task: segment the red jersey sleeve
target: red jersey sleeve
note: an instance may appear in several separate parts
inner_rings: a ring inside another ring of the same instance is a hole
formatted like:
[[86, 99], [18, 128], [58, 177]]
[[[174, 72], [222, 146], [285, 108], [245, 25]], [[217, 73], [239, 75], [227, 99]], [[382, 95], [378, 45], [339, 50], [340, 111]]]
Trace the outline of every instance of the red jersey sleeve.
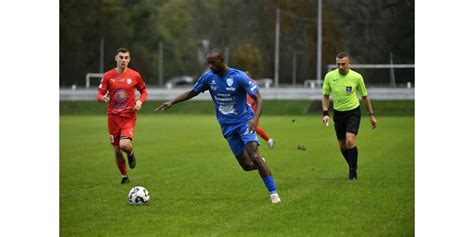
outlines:
[[256, 104], [254, 100], [251, 96], [247, 94], [247, 103], [251, 105], [253, 110], [255, 111], [256, 109]]
[[103, 79], [102, 77], [101, 82], [98, 88], [97, 98], [98, 102], [102, 102], [103, 97], [105, 96], [108, 90], [109, 84], [108, 78], [107, 78], [105, 74], [104, 73]]
[[254, 103], [254, 101], [252, 97], [248, 95], [247, 96], [247, 103], [251, 105], [255, 104]]
[[148, 94], [147, 91], [146, 86], [143, 79], [139, 73], [138, 75], [136, 87], [139, 92], [140, 92], [140, 96], [139, 100], [143, 103], [147, 98]]

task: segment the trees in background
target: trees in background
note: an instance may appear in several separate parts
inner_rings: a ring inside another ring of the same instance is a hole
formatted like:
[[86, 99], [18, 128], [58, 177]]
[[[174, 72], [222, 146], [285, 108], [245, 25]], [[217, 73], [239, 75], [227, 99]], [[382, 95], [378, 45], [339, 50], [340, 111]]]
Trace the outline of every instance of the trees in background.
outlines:
[[[259, 1], [241, 0], [95, 0], [88, 1], [69, 0], [60, 0], [60, 86], [68, 86], [72, 84], [83, 85], [86, 72], [99, 72], [100, 58], [100, 40], [104, 39], [104, 70], [115, 67], [113, 57], [117, 48], [126, 47], [130, 49], [132, 54], [131, 68], [138, 69], [149, 85], [157, 85], [159, 72], [159, 43], [163, 43], [163, 76], [165, 81], [172, 76], [185, 75], [199, 76], [206, 66], [202, 59], [205, 42], [209, 42], [208, 48], [218, 47], [229, 52], [229, 65], [234, 67], [252, 71], [255, 77], [273, 78], [274, 58], [276, 8], [281, 9], [280, 34], [280, 83], [291, 83], [293, 66], [292, 59], [296, 59], [298, 82], [315, 77], [316, 65], [316, 0], [263, 0]], [[391, 52], [395, 63], [414, 63], [414, 0], [367, 0], [353, 1], [335, 0], [327, 1], [323, 0], [323, 70], [327, 70], [325, 65], [334, 63], [334, 55], [340, 51], [349, 51], [356, 63], [388, 63]]]

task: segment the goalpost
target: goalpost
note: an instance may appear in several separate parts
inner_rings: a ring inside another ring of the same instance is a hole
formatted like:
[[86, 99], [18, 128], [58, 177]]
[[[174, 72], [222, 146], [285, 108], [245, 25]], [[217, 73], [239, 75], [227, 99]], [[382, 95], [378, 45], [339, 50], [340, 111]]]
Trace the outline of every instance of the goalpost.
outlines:
[[99, 78], [101, 79], [103, 75], [103, 73], [87, 73], [86, 76], [86, 88], [90, 88], [90, 78]]

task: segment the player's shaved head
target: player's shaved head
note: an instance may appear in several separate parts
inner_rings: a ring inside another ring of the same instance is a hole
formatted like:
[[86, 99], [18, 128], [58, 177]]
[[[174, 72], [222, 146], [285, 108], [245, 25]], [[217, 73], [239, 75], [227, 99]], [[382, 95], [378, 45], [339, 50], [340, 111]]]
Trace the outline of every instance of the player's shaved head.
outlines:
[[346, 75], [349, 71], [349, 66], [350, 62], [349, 55], [345, 52], [341, 52], [337, 54], [336, 59], [336, 64], [340, 74], [342, 75]]
[[207, 54], [207, 61], [209, 69], [213, 72], [217, 74], [222, 75], [226, 72], [227, 68], [227, 67], [224, 62], [224, 59], [223, 54], [221, 50], [217, 48], [212, 48]]
[[209, 50], [207, 54], [207, 57], [210, 57], [224, 59], [223, 55], [222, 50], [221, 50], [217, 48], [212, 48], [214, 49]]
[[336, 57], [336, 58], [341, 59], [345, 57], [349, 57], [348, 53], [344, 52], [339, 52]]

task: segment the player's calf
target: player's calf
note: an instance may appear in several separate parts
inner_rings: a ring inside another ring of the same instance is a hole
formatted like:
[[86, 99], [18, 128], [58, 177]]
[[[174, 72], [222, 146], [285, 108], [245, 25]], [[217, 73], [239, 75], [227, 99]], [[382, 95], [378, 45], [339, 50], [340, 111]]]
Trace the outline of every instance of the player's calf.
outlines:
[[240, 165], [244, 171], [250, 171], [255, 170], [259, 167], [257, 166], [252, 162], [239, 162]]
[[258, 167], [250, 158], [248, 153], [245, 151], [243, 151], [240, 155], [236, 156], [237, 161], [238, 159], [239, 164], [245, 172], [246, 171], [251, 171], [257, 169]]
[[129, 166], [131, 169], [135, 168], [136, 164], [136, 161], [130, 138], [126, 137], [121, 137], [120, 144], [120, 149], [127, 153], [128, 162]]

